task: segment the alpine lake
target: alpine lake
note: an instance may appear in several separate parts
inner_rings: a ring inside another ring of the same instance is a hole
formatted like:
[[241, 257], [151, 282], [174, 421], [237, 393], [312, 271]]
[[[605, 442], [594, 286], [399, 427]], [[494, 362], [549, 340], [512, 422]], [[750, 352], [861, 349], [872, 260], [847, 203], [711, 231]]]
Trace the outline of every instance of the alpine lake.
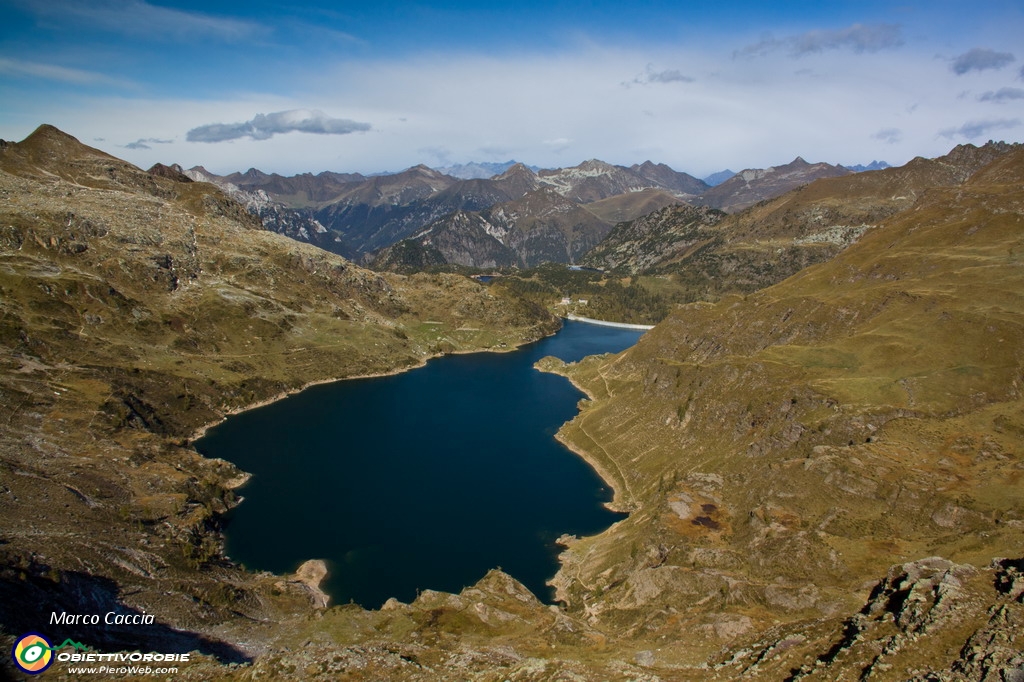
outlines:
[[644, 332], [569, 321], [558, 334], [510, 352], [454, 355], [433, 359], [423, 367], [395, 375], [320, 384], [271, 404], [229, 417], [194, 444], [202, 454], [231, 461], [253, 476], [240, 491], [245, 500], [226, 517], [226, 553], [247, 568], [289, 574], [307, 559], [324, 559], [330, 572], [321, 586], [335, 604], [352, 602], [375, 609], [392, 597], [408, 603], [423, 589], [457, 592], [481, 579], [489, 569], [500, 568], [527, 586], [541, 600], [550, 603], [554, 593], [546, 583], [557, 571], [558, 538], [563, 534], [588, 535], [600, 532], [624, 516], [604, 507], [612, 493], [587, 463], [555, 440], [557, 429], [576, 414], [578, 401], [585, 396], [563, 377], [537, 371], [533, 363], [549, 354], [570, 363], [592, 354], [617, 352], [633, 345]]

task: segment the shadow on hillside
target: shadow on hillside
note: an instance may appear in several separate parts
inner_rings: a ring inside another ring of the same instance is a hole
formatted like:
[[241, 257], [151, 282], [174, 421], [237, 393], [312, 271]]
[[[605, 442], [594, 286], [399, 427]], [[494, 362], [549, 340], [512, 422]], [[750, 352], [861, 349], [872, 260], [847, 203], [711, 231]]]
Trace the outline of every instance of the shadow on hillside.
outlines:
[[[221, 663], [247, 663], [253, 660], [235, 646], [196, 633], [178, 630], [160, 622], [156, 613], [153, 624], [117, 625], [103, 623], [105, 616], [110, 612], [130, 617], [144, 613], [120, 602], [118, 585], [112, 580], [79, 572], [61, 572], [58, 579], [51, 578], [46, 566], [34, 562], [27, 568], [21, 569], [8, 566], [0, 568], [0, 629], [14, 638], [28, 632], [40, 633], [55, 645], [69, 638], [99, 652], [185, 653], [195, 651], [214, 657]], [[63, 614], [99, 615], [99, 625], [52, 625], [52, 613]]]

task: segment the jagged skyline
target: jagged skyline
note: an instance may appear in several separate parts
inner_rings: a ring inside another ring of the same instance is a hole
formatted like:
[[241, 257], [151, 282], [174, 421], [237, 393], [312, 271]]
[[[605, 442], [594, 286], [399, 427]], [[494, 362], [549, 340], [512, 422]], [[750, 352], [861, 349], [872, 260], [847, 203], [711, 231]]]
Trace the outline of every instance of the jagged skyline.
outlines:
[[268, 3], [29, 0], [0, 0], [6, 22], [0, 31], [0, 138], [21, 139], [42, 122], [52, 123], [85, 141], [144, 167], [158, 162], [202, 165], [219, 174], [254, 167], [278, 173], [395, 171], [420, 163], [436, 166], [515, 159], [545, 167], [567, 167], [591, 157], [626, 165], [650, 159], [700, 177], [722, 169], [776, 166], [800, 155], [811, 161], [854, 164], [880, 159], [899, 165], [916, 155], [937, 156], [957, 143], [1024, 139], [1024, 54], [1018, 54], [1024, 11], [1012, 1], [942, 2], [900, 8], [882, 2], [788, 3], [782, 8], [744, 2], [723, 7], [654, 2], [627, 7], [608, 2], [472, 4], [457, 2], [417, 4], [372, 3], [341, 9], [317, 0], [285, 8]]

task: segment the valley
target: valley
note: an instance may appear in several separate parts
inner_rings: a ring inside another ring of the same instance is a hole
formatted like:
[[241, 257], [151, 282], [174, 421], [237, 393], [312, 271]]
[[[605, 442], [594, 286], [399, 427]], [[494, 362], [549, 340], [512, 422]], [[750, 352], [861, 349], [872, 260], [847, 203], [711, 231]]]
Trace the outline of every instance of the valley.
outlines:
[[[169, 166], [144, 171], [45, 125], [21, 142], [0, 144], [0, 473], [0, 624], [5, 642], [42, 627], [52, 639], [83, 638], [104, 651], [144, 649], [195, 652], [176, 680], [306, 679], [899, 680], [1014, 679], [1022, 668], [1024, 497], [1019, 484], [1024, 467], [1024, 269], [1024, 149], [1014, 144], [961, 145], [941, 157], [860, 173], [798, 160], [765, 173], [740, 172], [745, 191], [710, 185], [652, 162], [626, 168], [592, 161], [554, 172], [513, 165], [496, 177], [460, 180], [423, 166], [392, 176], [269, 176], [258, 171], [219, 178]], [[659, 322], [634, 348], [572, 362], [540, 358], [538, 368], [565, 375], [588, 395], [557, 438], [591, 464], [615, 491], [612, 507], [629, 515], [598, 535], [564, 538], [550, 606], [497, 567], [458, 594], [425, 590], [409, 601], [388, 600], [379, 610], [322, 602], [315, 563], [290, 576], [248, 571], [225, 558], [221, 530], [248, 474], [224, 460], [202, 457], [191, 445], [199, 433], [225, 416], [322, 381], [403, 371], [441, 354], [507, 350], [552, 334], [560, 325], [551, 305], [566, 297], [601, 319]], [[51, 613], [110, 612], [155, 614], [153, 627], [81, 629], [39, 623]], [[482, 270], [502, 275], [486, 286], [461, 274]], [[741, 202], [699, 203], [713, 191]], [[771, 197], [748, 189], [768, 177]]]

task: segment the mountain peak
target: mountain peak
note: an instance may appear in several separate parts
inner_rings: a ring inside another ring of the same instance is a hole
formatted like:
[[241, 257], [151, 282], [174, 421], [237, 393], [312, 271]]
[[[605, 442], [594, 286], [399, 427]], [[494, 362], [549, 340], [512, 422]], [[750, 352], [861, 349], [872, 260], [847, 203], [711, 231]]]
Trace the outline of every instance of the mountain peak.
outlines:
[[4, 144], [0, 149], [0, 167], [13, 174], [28, 177], [51, 179], [57, 177], [89, 187], [118, 188], [125, 183], [132, 185], [150, 176], [131, 164], [82, 143], [76, 138], [51, 125], [43, 124], [21, 142]]
[[401, 177], [418, 176], [422, 178], [427, 178], [433, 180], [438, 180], [446, 178], [450, 180], [454, 178], [444, 173], [421, 163], [408, 168], [399, 173], [395, 174], [395, 177]]
[[633, 170], [646, 171], [657, 169], [665, 169], [672, 170], [667, 164], [661, 163], [655, 163], [648, 159], [642, 163], [633, 167]]
[[50, 124], [41, 124], [28, 136], [22, 142], [27, 142], [48, 139], [56, 139], [80, 143], [80, 141]]
[[252, 167], [243, 174], [244, 178], [252, 180], [261, 180], [268, 177], [267, 174], [253, 167]]
[[185, 174], [184, 169], [178, 164], [173, 164], [170, 166], [160, 163], [156, 163], [146, 171], [151, 175], [168, 178], [176, 182], [183, 182], [187, 183], [194, 182], [192, 178]]
[[49, 124], [43, 124], [17, 145], [18, 151], [39, 163], [65, 161], [73, 158], [94, 157], [98, 156], [109, 159], [116, 158], [99, 150], [84, 144], [74, 137]]
[[614, 169], [614, 166], [598, 159], [590, 159], [581, 163], [577, 168], [588, 171], [597, 171], [606, 172]]
[[527, 176], [532, 177], [536, 174], [524, 164], [520, 162], [516, 162], [505, 171], [494, 178], [495, 180], [514, 178], [512, 177]]
[[418, 164], [407, 169], [407, 171], [421, 173], [426, 174], [432, 176], [443, 175], [440, 172], [424, 164]]

